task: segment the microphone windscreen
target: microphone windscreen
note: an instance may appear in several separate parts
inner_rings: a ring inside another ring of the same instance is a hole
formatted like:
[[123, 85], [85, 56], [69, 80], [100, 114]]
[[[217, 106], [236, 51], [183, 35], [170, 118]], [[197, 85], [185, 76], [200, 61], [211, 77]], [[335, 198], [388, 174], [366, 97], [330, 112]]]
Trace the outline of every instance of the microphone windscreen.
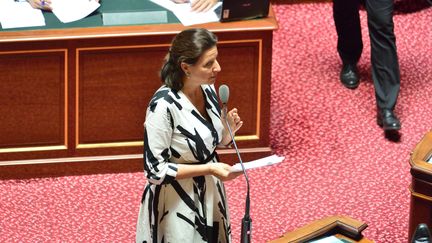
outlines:
[[227, 103], [229, 99], [229, 90], [228, 86], [224, 84], [219, 87], [219, 97], [221, 101], [223, 104], [227, 104]]

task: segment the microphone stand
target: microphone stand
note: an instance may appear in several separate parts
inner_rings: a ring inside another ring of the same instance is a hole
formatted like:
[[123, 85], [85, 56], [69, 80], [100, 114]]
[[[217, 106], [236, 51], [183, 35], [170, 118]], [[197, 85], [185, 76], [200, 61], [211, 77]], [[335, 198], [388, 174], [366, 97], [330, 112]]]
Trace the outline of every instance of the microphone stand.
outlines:
[[231, 129], [227, 119], [227, 108], [225, 104], [224, 105], [225, 122], [232, 140], [236, 153], [240, 162], [241, 167], [246, 181], [247, 187], [247, 191], [245, 205], [245, 212], [244, 216], [242, 220], [241, 231], [241, 243], [249, 243], [251, 242], [252, 224], [252, 220], [250, 216], [250, 189], [248, 177], [247, 173], [244, 166], [237, 146]]

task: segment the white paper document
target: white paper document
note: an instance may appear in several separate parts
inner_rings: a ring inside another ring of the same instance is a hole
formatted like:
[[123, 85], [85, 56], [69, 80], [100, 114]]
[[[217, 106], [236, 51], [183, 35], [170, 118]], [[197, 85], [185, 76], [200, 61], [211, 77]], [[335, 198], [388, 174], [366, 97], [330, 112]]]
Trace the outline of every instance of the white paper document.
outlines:
[[149, 0], [151, 1], [156, 4], [157, 4], [162, 7], [167, 9], [168, 10], [173, 12], [176, 7], [177, 4], [175, 3], [171, 0]]
[[330, 237], [326, 237], [321, 239], [308, 242], [309, 243], [344, 243], [344, 241], [334, 236], [328, 236]]
[[28, 2], [16, 2], [13, 0], [0, 0], [0, 22], [3, 29], [16, 28], [28, 27], [41, 26], [45, 26], [45, 20], [41, 10], [32, 8]]
[[190, 3], [175, 3], [170, 0], [150, 0], [153, 2], [173, 12], [174, 14], [180, 21], [184, 26], [188, 26], [198, 24], [213, 22], [218, 22], [220, 18], [214, 11], [217, 7], [221, 6], [222, 2], [219, 2], [209, 10], [206, 12], [195, 12], [191, 11], [191, 7]]
[[67, 23], [75, 21], [82, 19], [86, 17], [96, 10], [100, 5], [99, 3], [93, 0], [52, 0], [51, 7], [52, 7], [52, 11], [57, 18], [63, 23]]
[[181, 4], [175, 4], [177, 5], [174, 11], [173, 12], [176, 16], [181, 22], [184, 26], [188, 26], [198, 24], [213, 22], [218, 22], [219, 20], [219, 16], [213, 11], [223, 3], [219, 2], [209, 10], [206, 12], [193, 12], [192, 13], [191, 8], [189, 3]]
[[[256, 168], [272, 165], [279, 163], [283, 161], [285, 157], [283, 157], [275, 155], [271, 155], [271, 156], [266, 157], [256, 160], [248, 162], [244, 162], [243, 164], [246, 170]], [[232, 172], [238, 172], [242, 171], [242, 168], [240, 163], [236, 163], [238, 164], [233, 165], [231, 169]]]

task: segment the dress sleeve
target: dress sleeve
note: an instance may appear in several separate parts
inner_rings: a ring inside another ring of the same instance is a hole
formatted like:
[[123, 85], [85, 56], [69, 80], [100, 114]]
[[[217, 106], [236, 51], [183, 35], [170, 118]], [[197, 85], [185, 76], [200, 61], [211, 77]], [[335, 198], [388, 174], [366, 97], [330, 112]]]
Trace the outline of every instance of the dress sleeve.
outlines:
[[172, 117], [167, 105], [163, 102], [158, 102], [157, 106], [153, 110], [149, 109], [147, 113], [146, 120], [144, 126], [144, 168], [149, 182], [153, 184], [164, 184], [169, 183], [174, 180], [177, 174], [177, 164], [170, 162], [171, 154], [170, 148], [173, 128], [172, 127]]

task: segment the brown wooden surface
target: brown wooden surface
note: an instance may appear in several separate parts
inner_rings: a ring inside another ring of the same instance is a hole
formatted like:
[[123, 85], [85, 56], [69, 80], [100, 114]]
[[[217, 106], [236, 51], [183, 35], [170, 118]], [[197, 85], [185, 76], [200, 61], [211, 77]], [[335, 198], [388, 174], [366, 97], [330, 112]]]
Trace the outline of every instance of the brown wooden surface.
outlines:
[[339, 238], [349, 239], [354, 242], [368, 243], [373, 241], [367, 239], [362, 236], [362, 231], [368, 226], [364, 223], [356, 220], [346, 216], [331, 216], [329, 217], [314, 221], [307, 225], [293, 231], [285, 233], [284, 235], [277, 239], [267, 242], [270, 243], [298, 243], [305, 242], [313, 240], [326, 236], [330, 236], [334, 235]]
[[[19, 31], [0, 31], [0, 43], [5, 42], [9, 43], [14, 42], [43, 41], [53, 40], [88, 39], [100, 38], [117, 37], [151, 36], [173, 35], [186, 28], [184, 25], [175, 23], [177, 24], [164, 24], [160, 25], [156, 24], [129, 26], [111, 26], [80, 28], [58, 29], [35, 30]], [[216, 33], [221, 32], [257, 31], [271, 31], [277, 29], [277, 21], [271, 6], [270, 9], [268, 18], [257, 19], [246, 21], [238, 21], [222, 23], [216, 22], [191, 26], [206, 28]]]
[[424, 161], [431, 157], [432, 149], [432, 131], [428, 131], [424, 136], [411, 153], [410, 162], [411, 168], [412, 182], [409, 189], [411, 193], [409, 231], [408, 239], [411, 239], [414, 231], [418, 224], [425, 223], [430, 227], [432, 227], [432, 164]]
[[[115, 161], [141, 160], [142, 155], [142, 133], [146, 107], [150, 98], [161, 83], [158, 74], [163, 59], [175, 34], [185, 28], [180, 24], [86, 28], [0, 32], [0, 89], [0, 110], [2, 117], [0, 128], [0, 166], [4, 166], [0, 176], [9, 176], [18, 171], [32, 171], [25, 168], [12, 168], [11, 165], [23, 165], [37, 164], [41, 171], [51, 171], [55, 174], [58, 167], [49, 164], [92, 161], [101, 165]], [[235, 137], [246, 161], [268, 155], [271, 151], [269, 146], [270, 92], [272, 49], [272, 31], [277, 28], [276, 20], [271, 10], [268, 18], [246, 21], [200, 25], [216, 32], [218, 39], [219, 60], [222, 69], [215, 87], [226, 83], [230, 88], [229, 108], [237, 107], [245, 124]], [[224, 162], [237, 161], [234, 149], [220, 149], [219, 153]], [[123, 164], [141, 171], [142, 167], [132, 162]]]
[[[0, 56], [1, 69], [2, 75], [0, 84], [1, 96], [0, 109], [1, 119], [0, 132], [1, 136], [0, 147], [17, 147], [51, 145], [65, 145], [65, 130], [63, 125], [65, 121], [65, 83], [66, 79], [65, 54], [65, 50], [60, 50], [34, 51], [29, 51], [18, 53], [5, 53]], [[37, 124], [38, 129], [34, 130], [34, 124]]]

